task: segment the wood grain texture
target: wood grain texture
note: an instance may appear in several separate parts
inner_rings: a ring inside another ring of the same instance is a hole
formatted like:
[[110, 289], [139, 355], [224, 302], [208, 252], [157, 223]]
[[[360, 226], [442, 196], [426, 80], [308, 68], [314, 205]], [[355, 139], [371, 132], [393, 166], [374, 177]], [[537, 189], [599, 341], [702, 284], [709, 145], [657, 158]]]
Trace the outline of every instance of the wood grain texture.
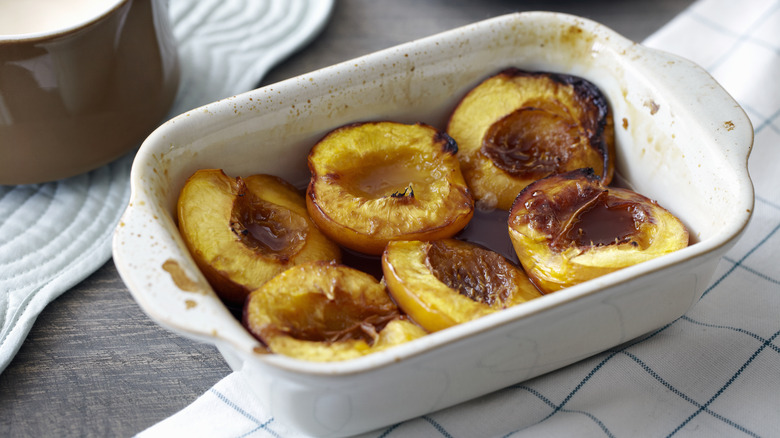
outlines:
[[[111, 261], [100, 270], [50, 304], [41, 315], [14, 360], [0, 376], [0, 436], [61, 437], [130, 436], [182, 409], [231, 371], [214, 347], [194, 342], [165, 331], [147, 318], [131, 298]], [[422, 2], [409, 0], [380, 1], [360, 0], [337, 0], [331, 20], [321, 35], [308, 46], [270, 72], [260, 85], [268, 84], [358, 56], [469, 23], [515, 11], [550, 10], [570, 13], [594, 19], [637, 41], [642, 40], [689, 5], [690, 0], [647, 0], [626, 2], [617, 0], [563, 1], [438, 0]]]

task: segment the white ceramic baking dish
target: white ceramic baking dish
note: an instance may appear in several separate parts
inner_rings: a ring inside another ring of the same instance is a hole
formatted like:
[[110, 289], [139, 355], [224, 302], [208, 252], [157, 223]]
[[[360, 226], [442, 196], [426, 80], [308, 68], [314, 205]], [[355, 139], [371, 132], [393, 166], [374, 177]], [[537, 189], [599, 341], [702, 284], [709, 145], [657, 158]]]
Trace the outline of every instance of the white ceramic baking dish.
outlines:
[[[143, 143], [132, 168], [132, 198], [114, 237], [114, 260], [121, 276], [143, 310], [158, 324], [182, 335], [216, 345], [232, 368], [244, 374], [248, 391], [253, 391], [278, 419], [316, 436], [341, 436], [362, 432], [444, 408], [572, 363], [646, 333], [678, 318], [698, 300], [709, 283], [720, 256], [735, 243], [751, 216], [754, 197], [746, 166], [754, 130], [738, 104], [702, 69], [687, 61], [637, 44], [590, 20], [554, 13], [535, 12], [514, 14], [484, 21], [349, 61], [195, 109], [164, 124]], [[309, 178], [305, 159], [310, 147], [330, 129], [353, 121], [385, 119], [407, 122], [422, 121], [441, 128], [457, 100], [482, 79], [508, 66], [581, 75], [595, 83], [607, 96], [614, 113], [618, 148], [617, 171], [638, 191], [654, 199], [684, 220], [695, 243], [684, 250], [545, 296], [531, 302], [362, 358], [336, 363], [312, 363], [264, 353], [260, 345], [218, 299], [193, 262], [176, 228], [175, 201], [186, 178], [199, 168], [222, 168], [232, 176], [271, 172], [303, 187]]]

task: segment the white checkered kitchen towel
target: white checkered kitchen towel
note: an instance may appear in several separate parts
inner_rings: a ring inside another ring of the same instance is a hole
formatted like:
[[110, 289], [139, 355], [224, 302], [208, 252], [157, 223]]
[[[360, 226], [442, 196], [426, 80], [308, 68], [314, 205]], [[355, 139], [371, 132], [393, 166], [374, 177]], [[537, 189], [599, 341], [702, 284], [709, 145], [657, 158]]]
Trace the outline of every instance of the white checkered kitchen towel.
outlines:
[[[664, 436], [780, 436], [780, 291], [780, 170], [780, 76], [780, 0], [700, 0], [647, 40], [646, 44], [690, 58], [708, 70], [742, 104], [755, 126], [755, 143], [749, 166], [757, 196], [753, 219], [745, 235], [719, 264], [712, 283], [698, 303], [683, 317], [640, 340], [605, 352], [555, 372], [454, 407], [370, 433], [364, 437], [511, 437], [564, 436], [595, 437]], [[230, 374], [184, 410], [143, 432], [144, 437], [180, 435], [239, 437], [291, 437], [299, 435], [267, 414], [267, 410], [246, 395], [238, 374]]]

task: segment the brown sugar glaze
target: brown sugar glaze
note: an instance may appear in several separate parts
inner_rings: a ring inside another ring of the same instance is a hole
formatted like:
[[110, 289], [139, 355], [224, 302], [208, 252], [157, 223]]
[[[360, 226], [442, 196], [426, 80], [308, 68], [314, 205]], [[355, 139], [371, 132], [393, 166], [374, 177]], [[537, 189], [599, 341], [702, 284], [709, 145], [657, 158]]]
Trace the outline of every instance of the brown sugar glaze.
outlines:
[[637, 233], [638, 227], [636, 222], [637, 210], [641, 208], [637, 203], [627, 202], [609, 202], [608, 192], [604, 191], [576, 213], [568, 228], [563, 231], [560, 236], [565, 241], [572, 242], [579, 247], [607, 245], [615, 243], [621, 243], [631, 240], [631, 237]]
[[[391, 321], [399, 317], [399, 310], [393, 306], [370, 304], [363, 302], [356, 302], [350, 293], [335, 286], [331, 299], [323, 294], [308, 294], [294, 299], [297, 303], [291, 306], [292, 309], [306, 309], [310, 311], [288, 311], [281, 320], [285, 324], [269, 326], [266, 330], [282, 332], [296, 339], [314, 342], [334, 343], [349, 340], [362, 340], [372, 346], [378, 334]], [[268, 335], [263, 337], [272, 337]]]
[[[427, 264], [433, 275], [439, 281], [473, 301], [491, 306], [508, 302], [511, 297], [511, 291], [509, 286], [515, 282], [515, 278], [520, 275], [514, 265], [496, 252], [478, 246], [441, 240], [431, 242], [427, 254]], [[452, 263], [457, 259], [461, 263]]]
[[[285, 263], [289, 261], [305, 244], [306, 238], [307, 222], [303, 217], [289, 210], [274, 208], [271, 203], [260, 198], [248, 191], [242, 179], [238, 177], [239, 191], [238, 196], [234, 202], [230, 225], [232, 230], [243, 245], [269, 257]], [[289, 224], [292, 226], [286, 227], [280, 224]]]

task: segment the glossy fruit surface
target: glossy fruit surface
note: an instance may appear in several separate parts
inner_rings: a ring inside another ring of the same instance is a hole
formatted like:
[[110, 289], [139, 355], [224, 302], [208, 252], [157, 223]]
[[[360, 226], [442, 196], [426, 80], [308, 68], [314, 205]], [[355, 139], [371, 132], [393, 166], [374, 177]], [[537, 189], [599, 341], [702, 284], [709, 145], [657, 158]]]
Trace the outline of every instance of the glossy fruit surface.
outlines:
[[178, 198], [178, 225], [182, 236], [195, 261], [219, 296], [229, 303], [242, 304], [247, 294], [292, 265], [313, 260], [340, 260], [340, 248], [319, 232], [308, 216], [303, 195], [292, 186], [278, 177], [267, 175], [255, 175], [244, 178], [231, 178], [219, 169], [201, 169], [188, 179]]
[[273, 278], [249, 296], [244, 309], [244, 325], [272, 352], [310, 361], [333, 361], [351, 359], [382, 350], [423, 336], [427, 333], [421, 328], [402, 316], [381, 283], [371, 276], [355, 269], [331, 262], [313, 262], [293, 267]]
[[389, 243], [382, 257], [384, 279], [391, 294], [402, 310], [428, 331], [436, 331], [461, 323], [528, 301], [541, 295], [522, 270], [497, 253], [483, 247], [454, 239], [444, 239], [430, 242], [414, 241], [395, 241]]
[[476, 200], [486, 208], [496, 207], [507, 211], [520, 190], [532, 182], [552, 174], [588, 167], [593, 168], [606, 184], [610, 183], [614, 170], [614, 131], [611, 113], [606, 99], [595, 85], [585, 79], [569, 75], [541, 72], [529, 72], [512, 68], [490, 77], [471, 90], [460, 102], [450, 117], [447, 131], [459, 145], [462, 170]]
[[473, 215], [474, 202], [462, 175], [456, 155], [457, 146], [450, 137], [427, 125], [386, 122], [371, 122], [344, 126], [331, 132], [313, 147], [308, 158], [311, 179], [307, 191], [307, 206], [312, 219], [326, 235], [343, 246], [363, 253], [380, 255], [389, 240], [431, 240], [452, 236], [464, 227]]
[[530, 185], [519, 194], [511, 210], [508, 224], [510, 237], [521, 264], [534, 283], [544, 292], [552, 292], [686, 247], [690, 241], [688, 231], [679, 219], [655, 202], [633, 191], [621, 188], [605, 187], [590, 169], [582, 169], [571, 172], [550, 176]]

